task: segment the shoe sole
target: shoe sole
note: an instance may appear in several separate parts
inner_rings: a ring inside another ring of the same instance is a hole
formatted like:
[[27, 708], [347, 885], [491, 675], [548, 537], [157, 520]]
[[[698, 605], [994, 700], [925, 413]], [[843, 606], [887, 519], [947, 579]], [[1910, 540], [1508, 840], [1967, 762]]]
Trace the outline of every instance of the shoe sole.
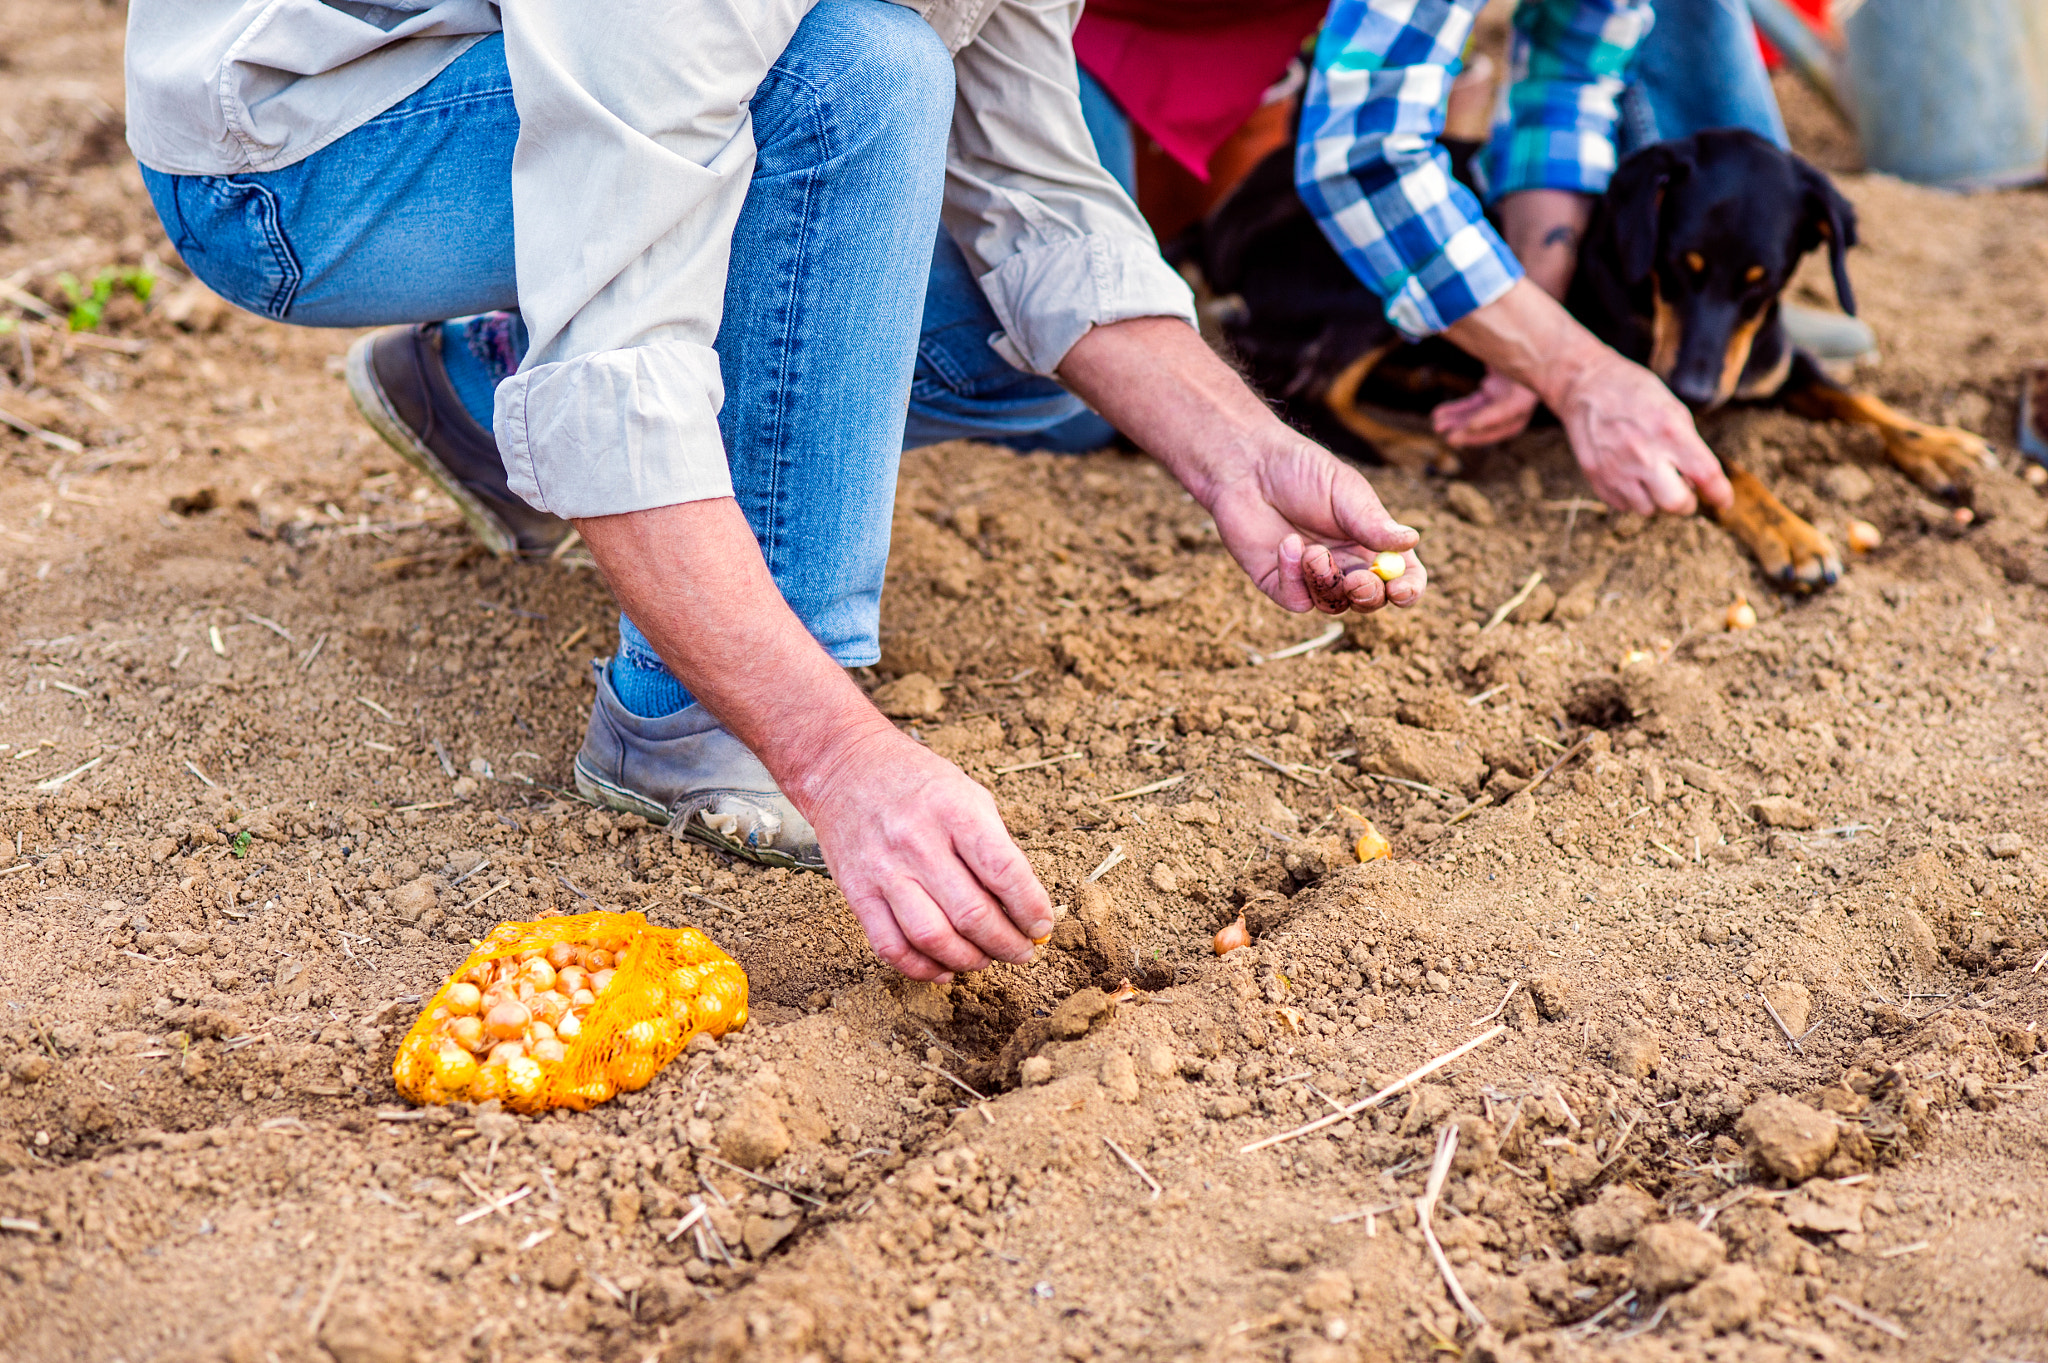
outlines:
[[493, 555], [502, 559], [519, 556], [517, 535], [486, 505], [468, 490], [396, 415], [369, 362], [369, 351], [378, 331], [357, 338], [347, 353], [345, 372], [347, 387], [360, 413], [384, 441], [453, 500], [475, 537]]
[[[769, 867], [792, 869], [830, 875], [823, 862], [812, 863], [777, 851], [757, 848], [712, 830], [693, 817], [680, 828], [668, 825], [672, 834], [746, 861]], [[627, 788], [606, 780], [589, 771], [579, 759], [573, 767], [577, 791], [593, 803], [619, 812], [636, 814], [658, 824], [666, 824], [670, 817], [667, 808], [655, 804]]]

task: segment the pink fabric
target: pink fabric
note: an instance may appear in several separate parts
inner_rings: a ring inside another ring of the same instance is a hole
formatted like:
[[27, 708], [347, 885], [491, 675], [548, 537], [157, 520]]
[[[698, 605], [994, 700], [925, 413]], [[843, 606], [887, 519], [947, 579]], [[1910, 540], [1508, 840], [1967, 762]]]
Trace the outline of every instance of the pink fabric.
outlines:
[[1326, 16], [1328, 0], [1299, 0], [1295, 3], [1147, 3], [1143, 0], [1090, 2], [1075, 34], [1075, 48], [1081, 64], [1104, 85], [1134, 123], [1191, 172], [1206, 182], [1210, 157], [1259, 105], [1262, 93], [1283, 75], [1290, 59]]

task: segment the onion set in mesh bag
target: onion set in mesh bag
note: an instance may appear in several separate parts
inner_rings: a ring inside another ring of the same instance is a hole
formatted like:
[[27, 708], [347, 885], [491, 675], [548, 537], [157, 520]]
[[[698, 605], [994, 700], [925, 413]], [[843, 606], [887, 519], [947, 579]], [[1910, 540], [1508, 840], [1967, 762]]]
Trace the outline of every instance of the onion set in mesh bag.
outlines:
[[747, 980], [740, 966], [695, 928], [655, 928], [639, 912], [601, 912], [498, 925], [431, 999], [399, 1048], [392, 1072], [401, 1095], [420, 1105], [499, 1100], [509, 1109], [530, 1113], [563, 1106], [585, 1111], [624, 1090], [640, 1090], [700, 1032], [719, 1037], [746, 1023]]

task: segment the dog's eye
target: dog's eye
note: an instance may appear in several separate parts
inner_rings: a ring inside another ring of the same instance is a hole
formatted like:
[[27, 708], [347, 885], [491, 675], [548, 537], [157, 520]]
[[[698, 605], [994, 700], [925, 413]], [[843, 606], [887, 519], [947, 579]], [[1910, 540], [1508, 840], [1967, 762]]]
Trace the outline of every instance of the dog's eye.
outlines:
[[1687, 265], [1692, 272], [1696, 274], [1703, 273], [1706, 267], [1706, 263], [1702, 255], [1697, 252], [1688, 252], [1684, 258]]
[[1753, 284], [1763, 279], [1766, 273], [1765, 268], [1760, 265], [1752, 265], [1745, 274], [1745, 281]]

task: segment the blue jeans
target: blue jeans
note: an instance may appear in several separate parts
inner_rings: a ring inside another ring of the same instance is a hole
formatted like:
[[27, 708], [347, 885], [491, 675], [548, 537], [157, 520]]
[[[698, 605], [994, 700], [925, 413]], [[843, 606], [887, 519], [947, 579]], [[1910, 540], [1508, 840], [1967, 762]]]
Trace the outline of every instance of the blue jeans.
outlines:
[[1617, 138], [1622, 156], [1656, 141], [1677, 139], [1712, 128], [1746, 128], [1782, 147], [1790, 144], [1760, 53], [1745, 0], [1655, 0], [1656, 23], [1631, 63], [1631, 82], [1622, 99], [1622, 122]]
[[[937, 238], [953, 69], [942, 45], [921, 18], [887, 0], [823, 0], [805, 19], [751, 102], [759, 160], [736, 230], [718, 341], [727, 398], [719, 416], [736, 493], [784, 599], [835, 660], [852, 667], [877, 661], [879, 609], [905, 418], [919, 355], [919, 307], [935, 277], [930, 256], [902, 245]], [[234, 303], [286, 322], [319, 326], [387, 325], [516, 308], [509, 170], [518, 128], [500, 37], [482, 40], [416, 94], [301, 163], [275, 172], [227, 177], [143, 176], [174, 245], [195, 274]], [[645, 635], [621, 617], [621, 654], [642, 666], [658, 661]], [[990, 312], [979, 346], [998, 328]], [[487, 399], [473, 415], [490, 424]]]
[[[1027, 449], [1070, 453], [1099, 449], [1114, 439], [1115, 429], [1056, 382], [1013, 369], [987, 343], [1000, 326], [958, 248], [943, 229], [937, 235], [905, 438], [906, 449], [965, 437]], [[1135, 145], [1130, 123], [1098, 81], [1084, 70], [1078, 73], [1083, 112], [1100, 160], [1128, 193], [1135, 195]]]

